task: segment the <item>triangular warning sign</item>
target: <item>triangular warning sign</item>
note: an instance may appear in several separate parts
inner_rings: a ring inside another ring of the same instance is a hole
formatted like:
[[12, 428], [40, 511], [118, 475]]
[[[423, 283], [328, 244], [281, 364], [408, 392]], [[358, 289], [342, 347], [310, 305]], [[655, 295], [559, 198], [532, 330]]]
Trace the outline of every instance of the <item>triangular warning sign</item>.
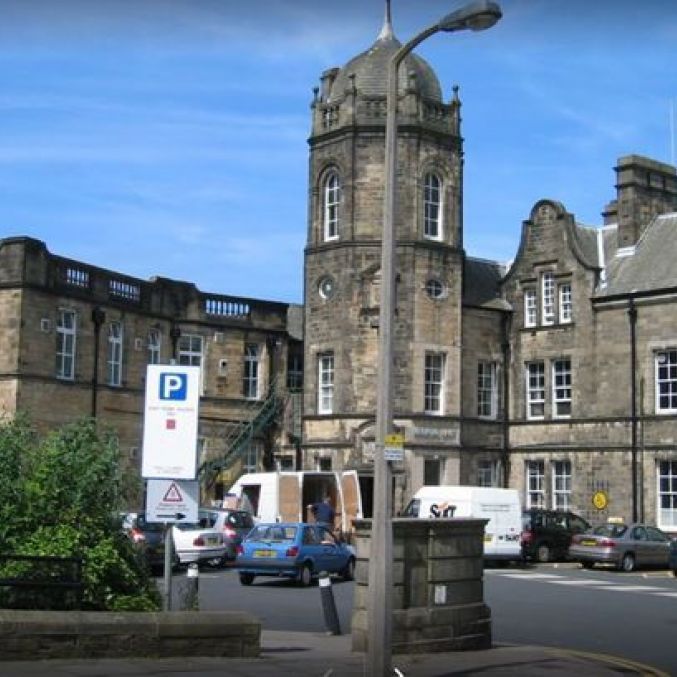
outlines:
[[164, 496], [162, 500], [165, 502], [178, 503], [183, 503], [183, 498], [179, 489], [176, 483], [172, 482]]

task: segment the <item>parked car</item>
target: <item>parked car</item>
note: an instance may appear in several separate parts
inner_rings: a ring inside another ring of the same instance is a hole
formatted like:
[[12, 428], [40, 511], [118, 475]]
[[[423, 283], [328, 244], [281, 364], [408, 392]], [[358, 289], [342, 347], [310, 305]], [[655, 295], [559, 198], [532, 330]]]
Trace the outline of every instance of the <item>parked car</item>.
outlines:
[[523, 528], [521, 539], [523, 557], [527, 560], [534, 560], [540, 562], [547, 562], [566, 559], [571, 541], [573, 536], [590, 530], [590, 524], [580, 516], [570, 511], [550, 510], [539, 508], [531, 508], [524, 511], [522, 517]]
[[164, 567], [165, 553], [165, 546], [164, 525], [160, 523], [147, 522], [144, 513], [128, 513], [123, 516], [122, 527], [124, 531], [141, 553], [152, 570]]
[[220, 566], [224, 565], [227, 559], [227, 546], [224, 540], [223, 530], [215, 527], [215, 518], [210, 513], [214, 511], [199, 510], [197, 523], [188, 523], [178, 522], [173, 525], [172, 532], [174, 547], [179, 564], [184, 565], [193, 563]]
[[243, 539], [255, 525], [254, 519], [251, 513], [245, 510], [237, 509], [202, 509], [200, 512], [200, 519], [206, 519], [208, 525], [213, 527], [222, 532], [224, 544], [226, 545], [226, 558], [229, 560], [235, 560], [237, 553], [237, 546], [241, 543]]
[[673, 575], [677, 577], [677, 538], [672, 538], [670, 545], [670, 550], [668, 566], [671, 571], [672, 571]]
[[301, 586], [309, 586], [313, 578], [324, 572], [342, 575], [344, 580], [352, 580], [354, 575], [355, 557], [353, 548], [335, 537], [331, 531], [322, 525], [304, 523], [261, 523], [252, 530], [238, 548], [236, 564], [239, 571], [240, 582], [244, 585], [251, 585], [256, 576], [275, 576], [295, 579]]
[[626, 524], [612, 523], [600, 526], [588, 532], [574, 536], [569, 552], [571, 558], [579, 562], [586, 568], [591, 568], [597, 563], [613, 564], [620, 570], [629, 572], [638, 567], [651, 566], [667, 568], [670, 556], [671, 540], [669, 536], [654, 526], [638, 523]]

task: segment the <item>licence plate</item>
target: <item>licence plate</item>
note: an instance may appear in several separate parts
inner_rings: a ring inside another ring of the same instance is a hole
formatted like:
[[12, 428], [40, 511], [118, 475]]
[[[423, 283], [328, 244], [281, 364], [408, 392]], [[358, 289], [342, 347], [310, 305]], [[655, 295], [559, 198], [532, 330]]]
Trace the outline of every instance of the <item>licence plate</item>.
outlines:
[[210, 536], [212, 537], [207, 537], [205, 540], [206, 544], [211, 545], [215, 545], [219, 542], [217, 537], [215, 536]]
[[584, 540], [580, 540], [580, 545], [587, 546], [596, 546], [597, 544], [598, 543], [594, 540], [588, 539]]
[[271, 558], [276, 557], [276, 551], [272, 550], [255, 550], [253, 554], [254, 558]]
[[484, 536], [484, 542], [492, 542], [493, 538], [493, 536], [489, 534], [485, 535]]

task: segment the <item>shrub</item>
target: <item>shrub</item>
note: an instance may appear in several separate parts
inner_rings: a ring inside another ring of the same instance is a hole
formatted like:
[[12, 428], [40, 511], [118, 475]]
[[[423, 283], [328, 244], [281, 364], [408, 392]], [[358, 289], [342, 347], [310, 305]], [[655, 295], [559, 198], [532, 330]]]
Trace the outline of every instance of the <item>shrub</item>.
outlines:
[[100, 610], [154, 610], [159, 608], [159, 597], [146, 566], [129, 540], [122, 532], [119, 516], [126, 491], [134, 489], [120, 471], [118, 441], [109, 431], [98, 431], [94, 421], [88, 420], [66, 426], [43, 437], [38, 436], [24, 417], [0, 427], [0, 553], [82, 558], [83, 598], [84, 608]]

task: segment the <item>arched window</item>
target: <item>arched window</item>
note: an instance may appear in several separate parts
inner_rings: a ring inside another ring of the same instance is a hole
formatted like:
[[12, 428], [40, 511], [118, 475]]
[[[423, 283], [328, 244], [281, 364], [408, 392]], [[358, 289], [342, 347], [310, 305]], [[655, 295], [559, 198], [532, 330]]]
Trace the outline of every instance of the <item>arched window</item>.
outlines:
[[435, 173], [427, 173], [424, 178], [424, 192], [423, 196], [424, 212], [424, 237], [438, 240], [442, 239], [442, 224], [441, 220], [442, 208], [441, 180]]
[[338, 175], [334, 170], [327, 175], [323, 185], [323, 202], [324, 212], [323, 216], [324, 236], [325, 241], [337, 239], [339, 235], [339, 215], [340, 193], [340, 183]]

